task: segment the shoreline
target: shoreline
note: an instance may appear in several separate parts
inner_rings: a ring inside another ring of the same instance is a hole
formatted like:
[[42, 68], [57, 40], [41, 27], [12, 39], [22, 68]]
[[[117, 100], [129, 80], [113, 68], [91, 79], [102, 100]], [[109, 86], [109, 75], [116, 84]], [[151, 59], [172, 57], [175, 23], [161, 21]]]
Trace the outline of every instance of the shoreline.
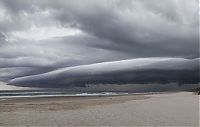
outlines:
[[[104, 97], [119, 96], [123, 96], [140, 95], [147, 95], [164, 94], [168, 94], [181, 92], [183, 91], [174, 91], [158, 92], [141, 92], [137, 93], [133, 92], [115, 92], [111, 91], [105, 92], [102, 91], [98, 92], [85, 92], [69, 93], [63, 93], [60, 91], [61, 93], [57, 92], [57, 93], [52, 94], [52, 91], [48, 92], [51, 94], [36, 94], [35, 95], [28, 91], [24, 92], [27, 94], [19, 93], [13, 93], [10, 95], [8, 95], [7, 91], [2, 91], [5, 93], [1, 93], [1, 90], [0, 92], [0, 101], [3, 100], [7, 100], [25, 98], [30, 98], [28, 99], [37, 98], [55, 98], [59, 97], [63, 98], [74, 97]], [[33, 93], [37, 93], [38, 92], [40, 93], [41, 91], [37, 91], [37, 92], [34, 91]], [[47, 91], [43, 91], [41, 92], [43, 93], [48, 93]], [[4, 95], [2, 97], [2, 94], [6, 94]], [[16, 92], [20, 92], [22, 91], [18, 91]], [[187, 92], [186, 90], [185, 92]], [[16, 94], [18, 95], [15, 95]]]
[[[20, 102], [24, 103], [29, 102], [36, 102], [41, 101], [45, 102], [52, 101], [68, 101], [85, 100], [92, 100], [90, 99], [96, 100], [107, 99], [111, 99], [119, 97], [123, 99], [123, 98], [127, 98], [125, 100], [130, 97], [130, 99], [133, 95], [135, 98], [136, 99], [141, 97], [148, 98], [148, 97], [144, 95], [148, 95], [147, 94], [143, 95], [144, 94], [126, 94], [122, 95], [107, 95], [109, 96], [105, 95], [87, 96], [61, 96], [63, 95], [59, 96], [36, 96], [24, 97], [4, 98], [0, 98], [4, 100], [0, 101], [0, 105], [2, 103], [15, 103]], [[134, 99], [133, 97], [132, 99]]]

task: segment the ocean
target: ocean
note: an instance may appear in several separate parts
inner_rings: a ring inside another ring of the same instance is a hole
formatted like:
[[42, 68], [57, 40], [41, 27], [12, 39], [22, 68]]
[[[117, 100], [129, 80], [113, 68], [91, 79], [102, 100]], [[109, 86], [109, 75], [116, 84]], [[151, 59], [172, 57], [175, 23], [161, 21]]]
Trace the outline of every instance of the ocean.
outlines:
[[3, 90], [5, 91], [0, 91], [0, 99], [14, 98], [29, 97], [50, 97], [67, 96], [72, 97], [78, 96], [82, 97], [80, 96], [107, 96], [122, 95], [126, 95], [129, 93], [121, 92], [92, 92], [80, 91], [64, 90], [6, 90], [8, 91]]

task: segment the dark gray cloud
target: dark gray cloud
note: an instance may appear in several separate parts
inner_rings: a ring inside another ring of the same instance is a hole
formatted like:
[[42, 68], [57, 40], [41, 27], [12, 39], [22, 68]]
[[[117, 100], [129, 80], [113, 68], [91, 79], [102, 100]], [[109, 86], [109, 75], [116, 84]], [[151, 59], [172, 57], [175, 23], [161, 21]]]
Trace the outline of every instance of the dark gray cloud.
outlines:
[[126, 60], [111, 62], [106, 62], [94, 64], [77, 66], [64, 68], [38, 75], [21, 77], [12, 80], [8, 83], [10, 84], [22, 86], [49, 87], [59, 87], [80, 86], [84, 86], [88, 84], [114, 84], [118, 83], [125, 84], [130, 83], [137, 84], [160, 83], [164, 84], [173, 82], [180, 84], [197, 84], [199, 81], [199, 71], [198, 69], [199, 59], [191, 60], [184, 59], [178, 58], [148, 58], [144, 59], [140, 59]]
[[9, 80], [14, 78], [26, 76], [33, 75], [40, 73], [44, 73], [50, 71], [50, 69], [46, 68], [41, 68], [43, 69], [38, 68], [28, 67], [10, 67], [6, 68], [0, 68], [0, 80], [5, 82], [9, 81]]
[[46, 25], [47, 26], [55, 25], [55, 22], [60, 24], [64, 27], [74, 27], [95, 36], [102, 43], [90, 43], [91, 46], [108, 50], [115, 50], [135, 55], [132, 57], [166, 56], [191, 58], [198, 57], [199, 53], [197, 48], [199, 44], [198, 23], [199, 25], [198, 16], [198, 1], [194, 0], [190, 1], [185, 0], [181, 1], [170, 0], [166, 2], [162, 2], [155, 0], [150, 2], [146, 0], [134, 0], [126, 1], [116, 0], [108, 2], [109, 1], [97, 1], [87, 0], [83, 3], [79, 1], [66, 1], [60, 0], [56, 2], [48, 1], [41, 1], [36, 0], [29, 2], [30, 1], [19, 0], [14, 2], [9, 0], [3, 0], [2, 2], [13, 22], [8, 24], [1, 27], [7, 26], [5, 28], [11, 27], [11, 29], [16, 29], [11, 25], [13, 23], [18, 27], [23, 26], [20, 28], [29, 29], [31, 25], [42, 26]]
[[[186, 58], [190, 59], [199, 58], [199, 5], [198, 0], [169, 0], [165, 1], [155, 0], [103, 0], [99, 1], [95, 0], [84, 0], [84, 2], [77, 0], [59, 0], [55, 1], [49, 0], [33, 0], [29, 1], [25, 0], [0, 0], [0, 72], [4, 73], [8, 71], [17, 72], [13, 74], [0, 75], [0, 79], [4, 79], [8, 80], [17, 77], [35, 74], [39, 74], [61, 68], [82, 65], [127, 59], [157, 57]], [[26, 68], [19, 71], [12, 68]]]
[[2, 33], [0, 31], [0, 48], [1, 46], [1, 45], [5, 44], [7, 40], [6, 41], [6, 36]]
[[4, 34], [0, 32], [0, 40], [1, 42], [5, 42], [6, 41], [6, 37], [3, 35]]

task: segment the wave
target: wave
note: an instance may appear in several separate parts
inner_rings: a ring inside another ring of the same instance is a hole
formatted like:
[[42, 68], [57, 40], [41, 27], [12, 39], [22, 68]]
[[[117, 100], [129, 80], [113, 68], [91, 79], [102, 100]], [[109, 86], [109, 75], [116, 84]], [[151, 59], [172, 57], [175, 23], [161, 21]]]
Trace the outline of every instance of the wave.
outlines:
[[16, 98], [25, 98], [29, 97], [27, 98], [32, 97], [30, 98], [35, 97], [79, 97], [94, 96], [113, 96], [122, 95], [126, 95], [129, 93], [123, 93], [119, 92], [121, 93], [113, 92], [106, 92], [90, 93], [85, 92], [83, 93], [72, 93], [56, 92], [20, 92], [22, 93], [16, 92], [18, 93], [0, 93], [0, 99], [3, 100], [1, 99]]

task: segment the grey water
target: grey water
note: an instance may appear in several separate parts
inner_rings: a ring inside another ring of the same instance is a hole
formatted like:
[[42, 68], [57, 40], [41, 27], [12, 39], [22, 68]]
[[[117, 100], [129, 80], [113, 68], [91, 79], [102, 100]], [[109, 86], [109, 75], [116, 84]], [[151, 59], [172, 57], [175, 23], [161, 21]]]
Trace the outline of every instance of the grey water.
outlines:
[[108, 85], [92, 85], [88, 87], [84, 88], [62, 89], [47, 89], [27, 90], [0, 90], [0, 99], [12, 98], [27, 97], [45, 97], [64, 96], [111, 96], [118, 95], [137, 94], [149, 94], [154, 93], [169, 92], [182, 91], [186, 91], [195, 88], [199, 87], [199, 84], [187, 84], [183, 85], [173, 84], [135, 84], [121, 85], [117, 85], [110, 84]]
[[103, 96], [120, 95], [124, 95], [129, 93], [121, 92], [90, 92], [92, 91], [88, 92], [84, 91], [68, 90], [8, 90], [6, 91], [0, 91], [0, 99], [12, 98], [27, 97], [47, 97], [64, 96]]

